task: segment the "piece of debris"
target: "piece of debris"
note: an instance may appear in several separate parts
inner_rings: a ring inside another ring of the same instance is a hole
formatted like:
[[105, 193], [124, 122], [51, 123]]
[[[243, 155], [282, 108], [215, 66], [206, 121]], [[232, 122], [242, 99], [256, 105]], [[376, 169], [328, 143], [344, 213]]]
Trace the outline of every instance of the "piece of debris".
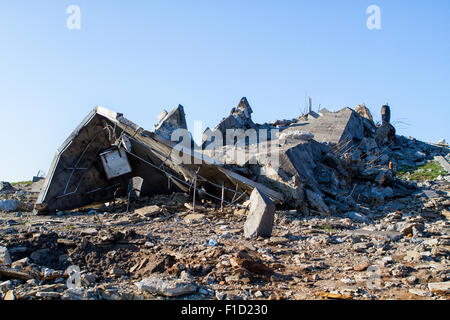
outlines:
[[0, 264], [7, 265], [11, 265], [12, 262], [11, 259], [8, 249], [6, 247], [0, 246]]
[[316, 292], [316, 296], [329, 299], [345, 300], [349, 300], [353, 299], [352, 296], [340, 294], [335, 293], [323, 292]]
[[197, 285], [192, 283], [177, 279], [172, 279], [168, 277], [156, 275], [150, 278], [146, 278], [134, 284], [142, 291], [147, 291], [156, 294], [171, 297], [175, 297], [190, 294], [196, 292], [197, 288]]
[[[193, 294], [202, 299], [403, 299], [405, 295], [417, 299], [445, 299], [448, 294], [448, 221], [450, 205], [450, 176], [438, 162], [450, 161], [448, 148], [396, 134], [390, 118], [391, 107], [382, 106], [382, 124], [375, 124], [368, 108], [363, 103], [354, 110], [346, 108], [333, 112], [321, 107], [316, 112], [311, 109], [305, 114], [258, 125], [252, 119], [253, 110], [245, 97], [213, 130], [205, 130], [202, 144], [195, 144], [187, 127], [183, 106], [161, 113], [155, 130], [148, 131], [116, 112], [100, 107], [93, 109], [57, 151], [46, 179], [31, 183], [0, 184], [0, 202], [15, 207], [0, 212], [0, 300], [10, 291], [16, 299], [108, 300], [131, 299], [175, 299], [180, 296]], [[373, 275], [380, 276], [384, 290], [380, 290], [368, 283]], [[66, 288], [68, 279], [82, 287]], [[34, 214], [27, 212], [33, 204], [35, 208]]]
[[446, 293], [446, 294], [450, 293], [450, 281], [446, 281], [448, 282], [440, 282], [428, 283], [428, 287], [431, 292], [440, 293]]
[[161, 214], [161, 208], [155, 205], [151, 205], [153, 206], [149, 206], [137, 209], [134, 212], [139, 215], [143, 217], [150, 217], [158, 215], [160, 212]]
[[1, 181], [0, 182], [0, 193], [6, 194], [7, 193], [14, 193], [15, 191], [15, 190], [9, 182]]
[[255, 188], [251, 194], [250, 199], [250, 204], [249, 213], [246, 220], [244, 227], [244, 235], [246, 238], [263, 237], [270, 237], [272, 233], [273, 223], [274, 219], [275, 205], [270, 199], [263, 194], [256, 188]]

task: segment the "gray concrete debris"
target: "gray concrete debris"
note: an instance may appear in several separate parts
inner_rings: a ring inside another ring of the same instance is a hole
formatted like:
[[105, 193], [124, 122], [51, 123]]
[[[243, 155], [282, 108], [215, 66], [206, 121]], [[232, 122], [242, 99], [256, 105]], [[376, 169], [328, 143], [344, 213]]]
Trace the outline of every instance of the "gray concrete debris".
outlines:
[[385, 123], [390, 123], [391, 115], [391, 111], [389, 106], [387, 105], [383, 105], [381, 109], [381, 113], [382, 121], [383, 125]]
[[443, 157], [439, 155], [434, 157], [435, 161], [439, 162], [439, 163], [450, 176], [450, 165], [448, 161]]
[[8, 249], [6, 247], [0, 246], [0, 264], [6, 265], [10, 265], [12, 263], [10, 255]]
[[358, 229], [358, 230], [353, 231], [350, 233], [354, 236], [366, 237], [370, 239], [374, 239], [374, 238], [387, 241], [397, 241], [403, 237], [403, 235], [401, 232], [393, 231], [374, 231], [362, 229]]
[[313, 209], [317, 211], [321, 214], [329, 214], [329, 209], [327, 205], [325, 203], [321, 195], [317, 193], [313, 192], [309, 190], [306, 190], [306, 197], [310, 205]]
[[15, 192], [15, 190], [9, 182], [0, 181], [0, 193], [11, 193]]
[[250, 197], [250, 204], [249, 213], [246, 220], [244, 227], [244, 235], [246, 238], [265, 237], [270, 237], [272, 233], [275, 209], [275, 204], [267, 197], [263, 194], [255, 187]]
[[253, 111], [245, 97], [243, 97], [240, 101], [237, 107], [232, 109], [229, 116], [225, 118], [218, 124], [214, 130], [220, 130], [225, 136], [227, 129], [240, 129], [247, 130], [245, 129], [255, 128], [255, 124], [253, 122], [251, 118]]
[[302, 119], [281, 132], [296, 130], [301, 130], [313, 134], [315, 140], [321, 143], [326, 142], [336, 144], [345, 141], [354, 139], [359, 141], [364, 138], [365, 130], [373, 130], [376, 128], [371, 128], [370, 122], [348, 107], [339, 111], [325, 113], [322, 115], [317, 115], [317, 117], [310, 117], [306, 120]]
[[438, 141], [437, 144], [437, 145], [445, 147], [448, 147], [448, 145], [445, 139], [442, 139]]
[[155, 275], [155, 276], [143, 279], [139, 282], [135, 283], [139, 290], [143, 291], [147, 291], [151, 293], [158, 294], [170, 297], [175, 297], [189, 294], [193, 293], [197, 291], [197, 285], [193, 283], [178, 279], [173, 279], [163, 276], [159, 276]]
[[446, 293], [450, 293], [450, 281], [445, 281], [447, 282], [438, 282], [428, 283], [428, 289], [432, 292]]
[[21, 210], [25, 211], [30, 209], [28, 205], [18, 200], [6, 199], [4, 200], [0, 200], [0, 211], [9, 212], [14, 212], [20, 210]]
[[373, 123], [373, 117], [370, 111], [365, 105], [366, 104], [362, 103], [356, 107], [355, 110], [358, 114], [367, 119]]
[[347, 215], [347, 217], [354, 221], [361, 222], [368, 222], [369, 220], [365, 215], [357, 212], [348, 212]]
[[[184, 108], [181, 104], [163, 117], [155, 128], [155, 132], [159, 135], [170, 141], [172, 136], [173, 132], [178, 129], [187, 129], [187, 125], [185, 115]], [[160, 114], [161, 117], [164, 114]]]
[[396, 131], [394, 127], [388, 122], [383, 122], [381, 126], [377, 128], [375, 138], [377, 143], [379, 147], [388, 146], [392, 145], [396, 138]]

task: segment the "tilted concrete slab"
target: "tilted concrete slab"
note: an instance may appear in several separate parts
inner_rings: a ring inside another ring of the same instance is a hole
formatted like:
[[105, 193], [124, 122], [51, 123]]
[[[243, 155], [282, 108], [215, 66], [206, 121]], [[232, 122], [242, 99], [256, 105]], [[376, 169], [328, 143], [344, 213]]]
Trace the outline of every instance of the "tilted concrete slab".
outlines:
[[351, 140], [362, 140], [364, 137], [365, 130], [374, 131], [373, 125], [366, 119], [362, 117], [352, 109], [348, 108], [344, 108], [336, 112], [330, 112], [328, 111], [320, 112], [320, 116], [311, 116], [307, 117], [307, 120], [300, 120], [282, 131], [283, 132], [295, 130], [299, 130], [313, 134], [315, 140], [321, 143], [325, 142], [333, 144], [337, 144], [344, 141]]

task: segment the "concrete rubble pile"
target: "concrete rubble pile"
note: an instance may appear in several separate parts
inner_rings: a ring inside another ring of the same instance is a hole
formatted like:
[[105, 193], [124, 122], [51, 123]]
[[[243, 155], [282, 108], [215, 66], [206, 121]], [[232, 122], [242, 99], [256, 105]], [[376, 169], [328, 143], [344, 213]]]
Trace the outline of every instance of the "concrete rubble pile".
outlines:
[[[391, 108], [387, 105], [381, 106], [381, 122], [377, 123], [365, 104], [332, 112], [325, 109], [309, 112], [293, 119], [257, 124], [252, 119], [253, 110], [245, 97], [214, 129], [206, 128], [201, 143], [196, 143], [188, 130], [184, 106], [179, 105], [170, 112], [163, 110], [153, 131], [148, 131], [118, 113], [102, 107], [95, 107], [58, 149], [46, 178], [19, 184], [0, 183], [0, 299], [155, 299], [185, 297], [212, 299], [382, 299], [400, 298], [447, 299], [449, 292], [450, 153], [445, 141], [432, 144], [397, 135], [391, 120]], [[368, 284], [373, 269], [377, 271], [384, 281], [375, 288]], [[67, 284], [73, 266], [79, 267], [79, 284]]]
[[[37, 213], [49, 213], [78, 208], [89, 204], [112, 201], [116, 198], [127, 194], [129, 180], [133, 177], [141, 177], [143, 182], [139, 192], [143, 196], [202, 190], [217, 200], [228, 203], [248, 200], [252, 190], [257, 187], [267, 196], [277, 203], [306, 214], [316, 213], [328, 214], [359, 209], [355, 196], [370, 204], [375, 202], [381, 205], [385, 198], [395, 197], [399, 192], [411, 190], [404, 184], [397, 184], [389, 167], [392, 149], [395, 145], [395, 130], [389, 122], [390, 115], [389, 106], [383, 106], [383, 123], [376, 128], [369, 110], [363, 105], [358, 106], [359, 113], [349, 108], [345, 108], [337, 112], [330, 112], [324, 109], [303, 116], [285, 126], [261, 125], [255, 124], [250, 117], [253, 111], [245, 97], [227, 117], [222, 120], [214, 130], [206, 129], [202, 148], [181, 148], [170, 138], [179, 129], [187, 129], [184, 108], [180, 105], [169, 113], [164, 110], [154, 131], [147, 131], [118, 114], [101, 107], [95, 108], [58, 150], [35, 207]], [[248, 156], [243, 164], [228, 158], [232, 147]], [[279, 166], [275, 167], [271, 161], [265, 161], [273, 148], [279, 152]], [[221, 139], [215, 155], [209, 154], [210, 136]], [[251, 141], [245, 137], [249, 129], [254, 130], [256, 139]], [[228, 135], [230, 130], [240, 143], [229, 143]], [[368, 190], [360, 182], [378, 182]], [[270, 148], [260, 148], [263, 143], [270, 144]], [[174, 152], [179, 154], [182, 161], [177, 161]], [[276, 136], [272, 136], [275, 129], [279, 132]], [[188, 140], [192, 141], [189, 131]], [[196, 185], [192, 188], [193, 179]]]

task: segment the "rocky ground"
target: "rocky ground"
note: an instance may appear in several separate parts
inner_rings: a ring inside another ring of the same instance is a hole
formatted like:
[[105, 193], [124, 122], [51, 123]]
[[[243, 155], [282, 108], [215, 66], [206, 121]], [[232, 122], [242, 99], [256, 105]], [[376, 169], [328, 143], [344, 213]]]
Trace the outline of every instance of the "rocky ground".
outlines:
[[[371, 207], [358, 206], [358, 210], [322, 215], [303, 215], [294, 210], [277, 210], [271, 239], [244, 239], [243, 228], [247, 213], [245, 209], [227, 206], [222, 212], [217, 204], [205, 199], [198, 202], [193, 213], [192, 202], [188, 195], [180, 194], [140, 199], [133, 213], [126, 213], [126, 204], [124, 200], [72, 212], [59, 212], [54, 216], [37, 216], [27, 211], [38, 194], [31, 184], [3, 187], [2, 199], [17, 200], [17, 209], [0, 213], [0, 299], [276, 299], [449, 299], [450, 285], [449, 251], [450, 245], [450, 186], [449, 177], [444, 175], [432, 176], [433, 168], [427, 169], [429, 154], [415, 152], [415, 163], [410, 165], [406, 159], [396, 161], [404, 168], [396, 174], [406, 180], [413, 178], [418, 189], [411, 194], [386, 200]], [[67, 270], [71, 265], [79, 268], [80, 284], [76, 272], [69, 277]], [[408, 170], [414, 165], [423, 165], [426, 169]]]

